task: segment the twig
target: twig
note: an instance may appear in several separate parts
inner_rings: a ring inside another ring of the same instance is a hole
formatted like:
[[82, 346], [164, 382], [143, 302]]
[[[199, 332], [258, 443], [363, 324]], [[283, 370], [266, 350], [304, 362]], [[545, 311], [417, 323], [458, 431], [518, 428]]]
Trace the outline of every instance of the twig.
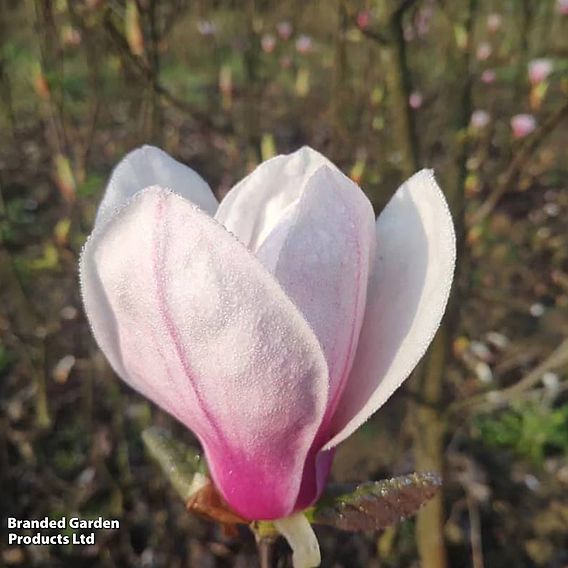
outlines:
[[384, 22], [381, 22], [381, 26], [365, 27], [361, 27], [357, 21], [357, 12], [348, 0], [342, 0], [339, 4], [340, 14], [342, 12], [346, 20], [360, 31], [364, 36], [383, 46], [386, 46], [390, 44], [392, 40], [387, 29], [387, 33], [383, 28]]
[[482, 222], [494, 209], [502, 197], [511, 190], [513, 185], [532, 156], [548, 136], [568, 115], [568, 100], [555, 112], [546, 119], [542, 124], [521, 146], [512, 161], [509, 167], [505, 172], [494, 190], [485, 201], [470, 218], [468, 224], [470, 228]]
[[21, 359], [25, 364], [35, 390], [35, 417], [38, 427], [42, 429], [50, 427], [51, 423], [46, 391], [45, 362], [45, 353], [44, 340], [36, 334], [39, 325], [35, 313], [26, 296], [15, 270], [12, 259], [8, 251], [0, 249], [0, 291], [5, 298], [10, 298], [10, 304], [11, 308], [2, 314], [11, 322], [16, 330], [12, 334], [17, 343], [18, 351]]
[[189, 115], [192, 119], [197, 120], [204, 126], [214, 129], [214, 124], [208, 114], [198, 110], [186, 101], [180, 99], [172, 93], [161, 83], [157, 79], [154, 75], [152, 69], [147, 66], [143, 60], [131, 53], [124, 37], [111, 20], [110, 12], [106, 13], [104, 21], [104, 26], [112, 40], [123, 56], [132, 66], [139, 76], [153, 88], [155, 92], [167, 102], [179, 110]]
[[448, 413], [455, 414], [462, 412], [464, 410], [472, 411], [484, 408], [494, 409], [506, 406], [517, 397], [538, 383], [541, 379], [544, 373], [560, 368], [568, 364], [568, 339], [565, 339], [545, 360], [516, 383], [509, 387], [499, 390], [494, 390], [478, 395], [472, 397], [464, 401], [459, 401], [452, 404], [448, 409]]
[[368, 38], [383, 46], [387, 46], [391, 43], [391, 39], [382, 31], [377, 29], [363, 28], [358, 27], [362, 34]]
[[258, 554], [259, 558], [260, 568], [272, 568], [274, 559], [274, 539], [262, 537], [257, 537], [256, 541], [257, 545]]
[[381, 46], [380, 53], [385, 81], [390, 95], [391, 105], [389, 112], [392, 123], [392, 129], [394, 144], [401, 156], [401, 172], [404, 178], [410, 177], [419, 167], [419, 153], [418, 142], [414, 120], [414, 116], [409, 105], [409, 99], [412, 89], [410, 68], [408, 64], [402, 23], [404, 12], [414, 4], [414, 0], [403, 2], [381, 18], [381, 24], [380, 28], [361, 30], [365, 36], [372, 39]]
[[16, 118], [13, 101], [12, 89], [10, 79], [7, 68], [7, 59], [4, 55], [3, 45], [7, 38], [6, 24], [7, 16], [7, 11], [5, 6], [3, 0], [0, 0], [0, 100], [5, 110], [10, 127], [11, 134], [14, 141], [18, 144]]
[[159, 50], [159, 45], [161, 37], [157, 23], [157, 4], [156, 0], [151, 0], [146, 14], [150, 24], [150, 41], [151, 39], [150, 61], [151, 75], [153, 79], [151, 87], [151, 139], [157, 143], [160, 143], [162, 116], [159, 93], [156, 87], [160, 83], [159, 79], [161, 66]]
[[475, 499], [466, 488], [467, 496], [466, 500], [470, 522], [470, 537], [472, 553], [472, 560], [473, 568], [484, 568], [483, 551], [482, 547], [481, 526], [479, 507]]
[[415, 4], [417, 0], [402, 0], [398, 6], [394, 8], [384, 19], [384, 24], [380, 27], [375, 27], [371, 28], [367, 27], [363, 28], [358, 25], [356, 15], [349, 11], [347, 5], [343, 4], [344, 9], [348, 12], [350, 22], [357, 27], [363, 35], [383, 46], [392, 45], [396, 40], [391, 31], [392, 24], [403, 17], [406, 12]]
[[86, 172], [86, 165], [92, 149], [102, 105], [100, 78], [100, 66], [97, 48], [94, 43], [90, 27], [77, 11], [77, 4], [69, 0], [67, 4], [69, 16], [73, 26], [80, 30], [83, 44], [85, 48], [86, 59], [89, 71], [89, 80], [91, 92], [89, 99], [89, 108], [84, 135], [77, 131], [74, 137], [73, 149], [75, 156], [75, 170], [77, 179], [79, 183], [85, 182]]
[[407, 10], [408, 10], [415, 4], [417, 0], [402, 0], [399, 6], [393, 10], [391, 18], [401, 18]]
[[[459, 297], [454, 290], [446, 316], [434, 339], [427, 355], [415, 372], [414, 383], [422, 398], [430, 402], [434, 407], [439, 408], [444, 398], [444, 377], [448, 358], [451, 351], [451, 342], [459, 314]], [[445, 445], [448, 425], [442, 412], [423, 407], [413, 408], [414, 438], [416, 465], [418, 469], [433, 467], [437, 471], [443, 472], [445, 463]], [[444, 538], [444, 527], [445, 519], [443, 497], [439, 495], [417, 515], [415, 530], [421, 565], [425, 568], [444, 568], [449, 565]], [[469, 0], [467, 12], [463, 18], [463, 24], [468, 38], [467, 47], [461, 54], [458, 63], [458, 72], [467, 79], [461, 82], [455, 120], [455, 137], [466, 128], [471, 114], [472, 86], [469, 78], [472, 60], [472, 51], [471, 40], [478, 8], [478, 0]], [[454, 216], [458, 241], [458, 255], [459, 261], [456, 270], [458, 275], [463, 266], [463, 255], [459, 254], [463, 242], [464, 224], [463, 209], [468, 148], [467, 144], [463, 143], [457, 147], [451, 181], [446, 195]]]

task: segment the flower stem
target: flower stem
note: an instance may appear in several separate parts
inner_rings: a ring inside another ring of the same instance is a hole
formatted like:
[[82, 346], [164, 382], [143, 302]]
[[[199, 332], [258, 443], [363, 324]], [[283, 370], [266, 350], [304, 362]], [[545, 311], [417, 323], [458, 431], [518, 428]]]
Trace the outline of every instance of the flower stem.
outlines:
[[275, 540], [271, 538], [261, 537], [257, 537], [256, 541], [259, 558], [260, 568], [272, 568], [273, 564], [274, 554], [274, 544]]

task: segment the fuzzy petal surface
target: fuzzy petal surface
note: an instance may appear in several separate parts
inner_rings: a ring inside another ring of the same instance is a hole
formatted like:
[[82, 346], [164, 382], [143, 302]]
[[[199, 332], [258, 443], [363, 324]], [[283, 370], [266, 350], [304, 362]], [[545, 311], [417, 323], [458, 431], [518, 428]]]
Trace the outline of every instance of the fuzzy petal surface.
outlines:
[[158, 148], [146, 145], [131, 152], [122, 159], [113, 171], [97, 213], [96, 224], [102, 223], [109, 219], [115, 212], [123, 206], [138, 192], [148, 187], [156, 185], [169, 189], [192, 202], [206, 212], [213, 216], [219, 204], [208, 184], [192, 169], [174, 159], [165, 152]]
[[323, 417], [328, 396], [327, 366], [318, 339], [273, 277], [243, 245], [207, 214], [172, 192], [156, 187], [144, 190], [109, 221], [96, 229], [83, 250], [80, 266], [83, 297], [96, 340], [118, 374], [129, 384], [180, 420], [197, 435], [203, 444], [214, 481], [226, 500], [239, 514], [250, 519], [276, 519], [291, 514], [297, 497], [306, 457]]
[[456, 251], [454, 228], [448, 205], [430, 170], [422, 170], [405, 182], [397, 191], [376, 222], [376, 249], [374, 265], [371, 271], [367, 295], [367, 305], [357, 351], [348, 383], [333, 419], [334, 436], [324, 448], [332, 448], [345, 439], [367, 420], [384, 403], [409, 375], [425, 353], [438, 328], [447, 304], [454, 271]]
[[274, 275], [315, 332], [325, 354], [329, 372], [329, 397], [324, 419], [306, 463], [297, 508], [307, 507], [316, 499], [323, 488], [332, 460], [321, 460], [317, 454], [322, 445], [329, 440], [328, 427], [346, 384], [354, 357], [365, 310], [367, 286], [371, 256], [374, 252], [375, 236], [375, 221], [372, 206], [360, 188], [339, 171], [323, 164], [309, 177], [299, 198], [287, 208], [263, 242], [256, 254], [265, 267]]
[[285, 291], [302, 313], [320, 341], [325, 354], [330, 376], [330, 397], [327, 410], [332, 415], [336, 400], [343, 389], [355, 352], [364, 313], [371, 255], [374, 251], [375, 221], [372, 206], [362, 191], [350, 180], [338, 171], [322, 165], [309, 178], [299, 199], [288, 207], [256, 253], [257, 258], [276, 278]]
[[250, 174], [231, 189], [222, 201], [215, 216], [218, 221], [234, 234], [252, 251], [256, 251], [281, 217], [286, 208], [299, 198], [307, 181], [318, 168], [323, 165], [336, 169], [334, 165], [320, 153], [308, 147], [304, 147], [288, 155], [280, 155], [263, 162]]

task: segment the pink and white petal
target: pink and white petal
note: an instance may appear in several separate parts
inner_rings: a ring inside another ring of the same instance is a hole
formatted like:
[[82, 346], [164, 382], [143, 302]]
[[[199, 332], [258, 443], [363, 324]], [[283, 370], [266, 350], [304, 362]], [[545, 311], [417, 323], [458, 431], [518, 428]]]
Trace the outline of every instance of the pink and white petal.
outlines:
[[96, 229], [83, 250], [80, 266], [83, 297], [94, 336], [120, 377], [179, 419], [201, 439], [217, 487], [232, 507], [247, 519], [269, 519], [287, 516], [294, 508], [306, 456], [324, 414], [328, 388], [327, 366], [317, 338], [275, 280], [243, 245], [210, 217], [176, 194], [156, 187], [141, 192], [107, 223]]
[[323, 449], [332, 448], [349, 436], [371, 416], [384, 403], [409, 375], [425, 353], [438, 328], [447, 304], [454, 272], [456, 250], [454, 228], [448, 205], [430, 170], [422, 170], [413, 176], [400, 187], [377, 220], [377, 242], [375, 265], [371, 272], [367, 297], [367, 306], [357, 352], [349, 380], [333, 420], [333, 437]]
[[281, 216], [256, 253], [257, 258], [276, 278], [284, 290], [301, 312], [317, 336], [325, 354], [330, 376], [329, 400], [323, 427], [334, 411], [348, 376], [355, 353], [365, 308], [369, 267], [375, 244], [375, 218], [371, 204], [360, 188], [342, 173], [323, 164], [306, 181], [302, 194]]
[[103, 223], [130, 200], [136, 193], [150, 186], [157, 185], [171, 190], [192, 202], [210, 215], [214, 214], [218, 206], [218, 202], [208, 184], [192, 169], [174, 159], [165, 152], [158, 148], [146, 145], [132, 151], [123, 158], [113, 171], [97, 213], [96, 225]]
[[326, 452], [326, 458], [318, 453], [322, 445], [330, 439], [327, 430], [345, 386], [354, 356], [365, 309], [370, 260], [374, 254], [375, 236], [375, 219], [371, 204], [359, 187], [337, 170], [322, 164], [309, 178], [299, 199], [287, 208], [256, 253], [257, 257], [276, 278], [315, 332], [325, 353], [330, 377], [330, 388], [326, 414], [306, 461], [301, 487], [296, 505], [297, 510], [310, 506], [321, 492], [330, 469], [333, 452]]
[[322, 165], [327, 165], [331, 168], [336, 169], [332, 163], [317, 151], [306, 146], [290, 154], [277, 156], [260, 164], [254, 171], [232, 188], [221, 202], [215, 218], [242, 241], [252, 251], [256, 251], [267, 235], [278, 221], [285, 209], [299, 198], [309, 177]]

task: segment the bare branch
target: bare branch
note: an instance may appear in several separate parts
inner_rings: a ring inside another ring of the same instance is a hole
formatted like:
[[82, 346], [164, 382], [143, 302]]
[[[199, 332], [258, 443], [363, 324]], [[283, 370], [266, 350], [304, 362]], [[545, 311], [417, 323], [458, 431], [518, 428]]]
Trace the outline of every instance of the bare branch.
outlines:
[[478, 395], [472, 397], [466, 400], [456, 402], [449, 407], [448, 412], [454, 415], [464, 410], [473, 411], [481, 409], [493, 409], [505, 407], [529, 389], [537, 385], [545, 373], [551, 371], [561, 368], [568, 364], [568, 339], [565, 339], [546, 359], [515, 384], [509, 387], [499, 390], [494, 390]]
[[470, 228], [484, 221], [491, 213], [505, 194], [512, 190], [513, 186], [534, 154], [550, 134], [561, 124], [564, 119], [568, 117], [568, 101], [558, 109], [558, 110], [548, 117], [536, 131], [531, 136], [527, 138], [514, 157], [509, 167], [503, 175], [493, 191], [484, 202], [471, 217], [467, 223]]
[[123, 56], [132, 66], [140, 78], [151, 85], [155, 92], [159, 95], [167, 102], [188, 115], [193, 119], [199, 122], [204, 126], [210, 128], [214, 127], [209, 114], [197, 109], [189, 103], [177, 97], [155, 78], [152, 69], [141, 59], [132, 54], [128, 47], [125, 39], [110, 18], [110, 12], [107, 12], [104, 22], [105, 29]]

